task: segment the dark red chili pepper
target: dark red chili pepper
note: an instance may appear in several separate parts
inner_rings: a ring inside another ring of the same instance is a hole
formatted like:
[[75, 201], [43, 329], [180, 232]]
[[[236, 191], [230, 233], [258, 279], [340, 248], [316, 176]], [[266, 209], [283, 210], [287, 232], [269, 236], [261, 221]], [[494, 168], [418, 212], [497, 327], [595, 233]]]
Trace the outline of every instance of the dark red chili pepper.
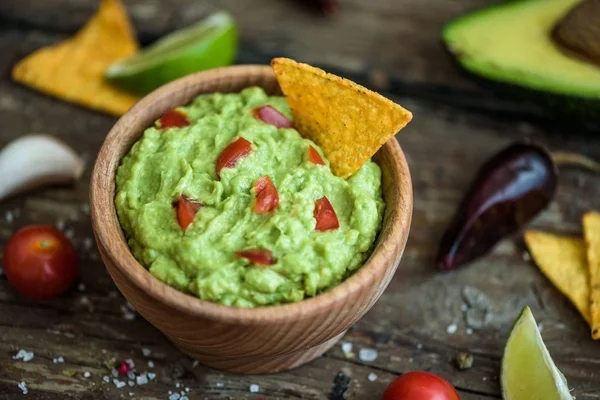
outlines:
[[543, 147], [526, 143], [517, 143], [511, 145], [494, 156], [484, 164], [459, 208], [453, 220], [441, 240], [437, 261], [440, 270], [446, 271], [475, 260], [490, 251], [499, 240], [514, 233], [524, 226], [550, 203], [556, 190], [557, 182], [557, 169], [550, 154]]

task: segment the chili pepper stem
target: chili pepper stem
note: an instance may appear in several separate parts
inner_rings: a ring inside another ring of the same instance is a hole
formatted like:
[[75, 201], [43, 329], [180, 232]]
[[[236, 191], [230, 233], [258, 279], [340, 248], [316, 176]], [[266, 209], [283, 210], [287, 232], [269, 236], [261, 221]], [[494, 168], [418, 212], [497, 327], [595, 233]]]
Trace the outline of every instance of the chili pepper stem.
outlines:
[[556, 165], [566, 165], [579, 167], [588, 171], [600, 174], [600, 163], [590, 158], [580, 154], [575, 153], [563, 152], [552, 152], [551, 157], [553, 161]]

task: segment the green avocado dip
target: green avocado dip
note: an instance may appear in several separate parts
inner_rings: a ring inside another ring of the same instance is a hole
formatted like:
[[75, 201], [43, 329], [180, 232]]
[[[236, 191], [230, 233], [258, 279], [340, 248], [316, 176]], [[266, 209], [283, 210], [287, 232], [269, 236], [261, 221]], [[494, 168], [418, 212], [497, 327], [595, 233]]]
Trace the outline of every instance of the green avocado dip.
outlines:
[[[197, 97], [189, 106], [177, 108], [175, 115], [184, 119], [186, 123], [166, 128], [166, 114], [152, 127], [148, 128], [120, 163], [116, 179], [116, 210], [133, 254], [155, 277], [177, 289], [205, 300], [233, 306], [250, 307], [296, 302], [323, 292], [337, 285], [362, 265], [369, 255], [381, 226], [384, 204], [381, 187], [381, 169], [370, 159], [348, 181], [333, 175], [319, 147], [291, 128], [279, 128], [258, 118], [256, 109], [270, 110], [291, 121], [292, 115], [285, 98], [268, 96], [261, 88], [252, 87], [235, 94], [216, 93]], [[230, 153], [242, 142], [248, 142], [247, 151], [236, 159]], [[314, 161], [314, 149], [317, 157], [324, 165]], [[223, 166], [217, 176], [217, 165]]]

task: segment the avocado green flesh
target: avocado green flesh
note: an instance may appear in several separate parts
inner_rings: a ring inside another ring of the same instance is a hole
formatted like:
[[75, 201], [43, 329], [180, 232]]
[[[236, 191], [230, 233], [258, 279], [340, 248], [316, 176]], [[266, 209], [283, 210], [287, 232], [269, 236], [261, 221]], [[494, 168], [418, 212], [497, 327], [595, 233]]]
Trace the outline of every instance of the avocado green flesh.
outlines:
[[[250, 307], [299, 301], [332, 288], [361, 266], [369, 255], [381, 225], [384, 208], [381, 186], [381, 169], [369, 159], [348, 181], [333, 175], [329, 167], [311, 164], [307, 156], [308, 147], [312, 145], [323, 155], [319, 147], [300, 136], [296, 130], [276, 127], [256, 119], [251, 112], [256, 107], [269, 104], [291, 119], [291, 112], [284, 98], [267, 96], [261, 88], [249, 88], [238, 94], [213, 94], [200, 96], [188, 106], [177, 108], [188, 115], [190, 127], [161, 129], [149, 127], [122, 160], [117, 172], [115, 201], [119, 219], [133, 254], [155, 277], [180, 290], [210, 301], [242, 307]], [[279, 194], [279, 204], [273, 212], [265, 214], [254, 213], [255, 195], [253, 187], [258, 179], [266, 175], [271, 178]], [[227, 145], [241, 136], [252, 143], [252, 153], [237, 160], [235, 167], [222, 169], [218, 180], [215, 169], [217, 157]], [[328, 198], [336, 212], [340, 225], [339, 229], [322, 232], [315, 231], [314, 202], [324, 196]], [[181, 193], [204, 204], [189, 227], [185, 231], [179, 226], [174, 205]], [[271, 266], [256, 265], [235, 255], [236, 250], [259, 248], [271, 250], [277, 262]]]
[[445, 27], [442, 36], [449, 49], [457, 57], [460, 64], [469, 71], [489, 79], [546, 92], [595, 99], [600, 99], [600, 67], [580, 59], [566, 55], [553, 41], [551, 34], [552, 29], [579, 0], [518, 0], [494, 6], [468, 14], [453, 21]]

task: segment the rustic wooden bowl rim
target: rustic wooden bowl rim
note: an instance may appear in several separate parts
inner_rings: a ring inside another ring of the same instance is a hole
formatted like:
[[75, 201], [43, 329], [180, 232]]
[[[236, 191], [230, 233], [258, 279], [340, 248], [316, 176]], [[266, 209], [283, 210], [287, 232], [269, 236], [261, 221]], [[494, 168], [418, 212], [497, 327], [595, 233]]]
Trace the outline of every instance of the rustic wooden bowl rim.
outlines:
[[[131, 133], [127, 127], [153, 104], [160, 102], [168, 102], [173, 93], [183, 91], [201, 81], [216, 79], [223, 79], [223, 75], [240, 76], [251, 74], [272, 75], [271, 67], [262, 65], [242, 65], [221, 68], [197, 73], [179, 79], [161, 87], [146, 96], [142, 99], [118, 120], [107, 136], [98, 154], [92, 175], [90, 194], [92, 224], [98, 245], [105, 249], [106, 255], [122, 273], [140, 289], [157, 301], [163, 302], [184, 313], [227, 323], [241, 323], [254, 324], [266, 321], [272, 322], [296, 319], [314, 314], [324, 309], [336, 309], [332, 306], [339, 301], [351, 301], [352, 294], [369, 285], [376, 284], [376, 278], [379, 270], [392, 267], [393, 259], [384, 255], [383, 248], [389, 249], [399, 247], [398, 251], [402, 253], [410, 225], [412, 210], [412, 188], [408, 166], [402, 150], [394, 137], [384, 145], [396, 161], [390, 166], [392, 179], [397, 182], [397, 189], [400, 193], [398, 202], [407, 202], [405, 207], [396, 206], [389, 218], [400, 222], [391, 226], [385, 237], [378, 238], [379, 244], [364, 265], [350, 277], [332, 289], [320, 295], [294, 303], [253, 308], [242, 308], [223, 305], [203, 300], [184, 293], [164, 283], [153, 276], [132, 255], [119, 224], [114, 203], [114, 194], [104, 189], [109, 187], [110, 180], [115, 180], [116, 169], [109, 171], [101, 166], [109, 164], [107, 160], [116, 157], [120, 160], [121, 156], [111, 147], [120, 131]], [[111, 237], [118, 237], [117, 245], [109, 246], [106, 240]], [[173, 108], [182, 104], [169, 104]], [[116, 222], [116, 224], [106, 223], [106, 221]], [[120, 227], [114, 230], [112, 226]]]

